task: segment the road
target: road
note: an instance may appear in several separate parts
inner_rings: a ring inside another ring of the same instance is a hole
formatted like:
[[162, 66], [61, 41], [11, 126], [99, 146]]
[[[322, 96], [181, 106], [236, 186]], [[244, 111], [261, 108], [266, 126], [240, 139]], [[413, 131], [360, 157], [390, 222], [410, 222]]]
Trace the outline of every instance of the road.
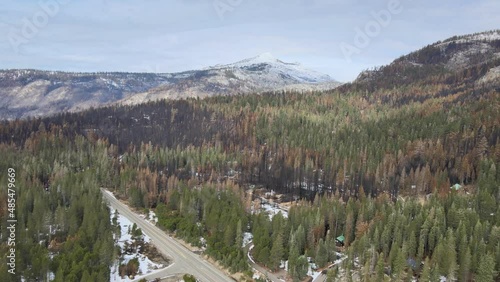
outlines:
[[264, 275], [265, 275], [267, 279], [272, 281], [273, 282], [277, 282], [286, 281], [280, 277], [279, 277], [275, 274], [271, 272], [267, 269], [255, 263], [254, 260], [251, 255], [251, 250], [252, 250], [254, 246], [251, 242], [245, 249], [248, 249], [247, 254], [248, 262], [252, 268], [258, 271]]
[[327, 276], [324, 274], [322, 274], [318, 276], [313, 282], [325, 282], [327, 280]]
[[164, 269], [152, 273], [142, 277], [148, 280], [153, 280], [157, 278], [162, 278], [176, 274], [182, 274], [187, 273], [195, 276], [199, 281], [206, 282], [235, 282], [219, 269], [186, 248], [174, 239], [170, 237], [163, 231], [149, 222], [140, 217], [127, 206], [115, 198], [111, 193], [104, 189], [101, 189], [105, 199], [109, 202], [109, 205], [138, 226], [146, 235], [150, 237], [152, 242], [161, 253], [173, 260], [173, 264]]
[[[346, 259], [347, 257], [346, 255], [338, 252], [336, 252], [336, 254], [338, 258], [335, 262], [327, 267], [327, 269], [329, 269], [336, 265], [338, 265], [343, 262], [342, 261]], [[322, 274], [318, 276], [313, 282], [324, 282], [327, 280], [327, 276], [326, 274]]]

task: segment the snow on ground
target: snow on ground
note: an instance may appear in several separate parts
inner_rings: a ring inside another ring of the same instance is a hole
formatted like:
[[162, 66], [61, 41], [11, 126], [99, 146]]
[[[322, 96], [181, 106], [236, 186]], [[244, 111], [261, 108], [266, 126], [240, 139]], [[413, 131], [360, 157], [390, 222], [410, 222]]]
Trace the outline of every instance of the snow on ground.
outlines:
[[[120, 214], [119, 213], [117, 219], [119, 226], [120, 224], [120, 236], [121, 236], [118, 240], [118, 244], [122, 250], [124, 248], [125, 242], [129, 242], [129, 243], [133, 242], [132, 237], [132, 235], [128, 232], [132, 230], [133, 224], [129, 219], [125, 217]], [[147, 235], [143, 234], [144, 242], [148, 243], [152, 241], [151, 240]], [[115, 215], [115, 210], [112, 208], [110, 208], [111, 217], [112, 219]]]
[[307, 275], [312, 277], [314, 282], [321, 274], [321, 272], [317, 271], [317, 267], [316, 263], [312, 262], [311, 258], [308, 257], [309, 264], [308, 268]]
[[286, 63], [273, 57], [273, 55], [269, 53], [264, 53], [258, 56], [240, 61], [232, 64], [224, 65], [218, 65], [208, 68], [209, 70], [220, 69], [230, 69], [228, 70], [247, 69], [252, 67], [256, 67], [264, 65], [269, 67], [259, 70], [262, 72], [268, 72], [270, 76], [272, 74], [278, 77], [279, 74], [287, 74], [289, 76], [302, 83], [314, 83], [331, 81], [333, 79], [327, 75], [326, 75], [313, 70], [309, 70], [298, 63]]
[[[155, 263], [148, 258], [144, 255], [140, 253], [140, 250], [138, 250], [133, 254], [127, 254], [123, 255], [122, 259], [121, 264], [126, 264], [132, 259], [137, 258], [139, 263], [139, 267], [138, 274], [133, 280], [137, 279], [144, 275], [165, 267], [164, 265]], [[129, 232], [132, 230], [133, 223], [127, 218], [120, 214], [118, 214], [117, 221], [120, 226], [120, 237], [117, 241], [117, 245], [123, 250], [126, 243], [131, 244], [134, 240]], [[119, 281], [132, 281], [132, 279], [126, 278], [128, 277], [121, 278], [119, 274], [119, 269], [120, 261], [116, 261], [111, 267], [111, 275], [110, 282]], [[145, 243], [151, 242], [151, 239], [147, 235], [143, 234], [142, 236]], [[111, 220], [114, 218], [116, 210], [110, 207]]]
[[269, 214], [269, 218], [272, 220], [273, 217], [279, 213], [281, 213], [283, 217], [287, 218], [288, 217], [288, 213], [286, 210], [280, 209], [278, 205], [277, 204], [273, 204], [265, 203], [261, 205], [261, 209]]
[[147, 215], [143, 214], [139, 214], [140, 217], [153, 224], [154, 225], [156, 225], [158, 221], [158, 219], [154, 211], [150, 210], [149, 209], [149, 213]]
[[244, 232], [243, 236], [243, 240], [242, 247], [246, 246], [247, 245], [252, 242], [253, 238], [253, 234], [249, 232]]
[[341, 258], [338, 258], [340, 259], [335, 260], [333, 264], [330, 266], [339, 265], [344, 260], [347, 258], [347, 255], [337, 252], [336, 251], [336, 256]]
[[154, 211], [151, 210], [149, 211], [148, 220], [155, 224], [158, 222], [158, 219]]
[[255, 279], [260, 279], [261, 277], [261, 276], [260, 272], [259, 272], [255, 270], [254, 271], [252, 278], [252, 279], [257, 280]]
[[252, 245], [249, 249], [248, 253], [247, 254], [248, 257], [251, 262], [255, 264], [255, 262], [252, 257], [251, 254], [251, 252], [254, 247], [254, 245]]
[[284, 261], [282, 260], [280, 263], [280, 264], [279, 268], [281, 269], [285, 269], [283, 270], [288, 271], [288, 260]]

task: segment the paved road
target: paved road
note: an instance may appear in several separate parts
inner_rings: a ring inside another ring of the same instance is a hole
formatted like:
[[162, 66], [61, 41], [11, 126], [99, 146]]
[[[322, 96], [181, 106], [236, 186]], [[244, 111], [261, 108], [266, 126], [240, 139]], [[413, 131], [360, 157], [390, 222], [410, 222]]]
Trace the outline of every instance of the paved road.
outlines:
[[270, 280], [273, 282], [279, 282], [284, 281], [286, 280], [282, 278], [284, 277], [279, 277], [275, 274], [271, 272], [267, 269], [255, 263], [254, 260], [251, 255], [251, 250], [252, 250], [254, 246], [251, 242], [246, 248], [248, 250], [247, 254], [248, 262], [253, 269], [258, 270], [258, 271], [266, 276], [268, 280]]
[[234, 280], [226, 275], [220, 270], [189, 250], [172, 238], [168, 236], [165, 232], [139, 216], [128, 207], [115, 198], [111, 193], [104, 189], [101, 189], [105, 199], [109, 202], [110, 206], [117, 210], [121, 214], [137, 225], [145, 234], [151, 238], [152, 242], [157, 248], [162, 253], [173, 260], [173, 264], [166, 268], [152, 273], [140, 278], [145, 278], [148, 280], [153, 280], [157, 278], [162, 278], [176, 274], [180, 274], [187, 273], [195, 276], [199, 281], [206, 282], [234, 282]]
[[[346, 259], [347, 257], [346, 255], [338, 252], [336, 252], [337, 257], [340, 257], [335, 262], [327, 267], [327, 269], [329, 269], [336, 265], [338, 265], [343, 262], [342, 261]], [[324, 282], [327, 280], [327, 276], [326, 274], [322, 274], [318, 276], [313, 282]]]
[[323, 274], [319, 275], [313, 282], [325, 282], [327, 279], [327, 275]]

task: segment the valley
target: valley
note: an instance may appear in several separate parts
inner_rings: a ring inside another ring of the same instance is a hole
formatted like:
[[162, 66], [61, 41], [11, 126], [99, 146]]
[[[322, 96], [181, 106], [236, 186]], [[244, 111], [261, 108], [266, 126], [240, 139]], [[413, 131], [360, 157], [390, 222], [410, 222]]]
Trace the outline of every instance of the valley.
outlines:
[[[363, 72], [354, 81], [340, 85], [328, 77], [276, 59], [267, 54], [228, 65], [219, 65], [191, 72], [172, 74], [142, 74], [108, 73], [82, 74], [36, 71], [3, 71], [0, 86], [4, 122], [0, 122], [0, 171], [15, 167], [17, 194], [17, 274], [9, 276], [5, 282], [25, 280], [75, 281], [109, 281], [122, 250], [116, 247], [117, 226], [110, 221], [114, 209], [137, 225], [172, 265], [143, 275], [148, 281], [174, 274], [190, 274], [200, 281], [266, 281], [266, 272], [272, 281], [338, 281], [498, 281], [500, 273], [500, 94], [499, 75], [500, 31], [480, 32], [441, 40], [396, 59], [392, 63]], [[7, 254], [8, 191], [0, 189], [0, 255]], [[155, 226], [130, 210], [156, 214], [157, 222]], [[37, 105], [25, 104], [19, 97], [32, 97]], [[287, 89], [292, 85], [313, 86], [318, 88]], [[178, 239], [201, 251], [192, 253]], [[8, 174], [0, 174], [0, 183], [8, 183]], [[336, 86], [327, 90], [320, 88], [321, 83]], [[0, 273], [7, 272], [7, 264], [1, 264]]]

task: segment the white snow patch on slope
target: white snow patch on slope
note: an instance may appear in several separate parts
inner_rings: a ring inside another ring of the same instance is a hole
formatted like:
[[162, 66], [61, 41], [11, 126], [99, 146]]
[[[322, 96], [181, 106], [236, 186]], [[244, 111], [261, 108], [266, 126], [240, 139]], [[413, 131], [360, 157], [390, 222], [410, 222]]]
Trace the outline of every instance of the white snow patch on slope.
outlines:
[[[126, 254], [122, 257], [123, 259], [122, 264], [126, 264], [132, 259], [137, 258], [139, 263], [138, 275], [134, 279], [130, 279], [127, 277], [122, 278], [119, 273], [119, 269], [120, 261], [116, 261], [111, 267], [111, 275], [110, 280], [111, 282], [126, 281], [134, 281], [147, 274], [165, 267], [164, 265], [152, 262], [149, 258], [142, 254], [138, 251], [133, 254]], [[128, 231], [132, 229], [133, 223], [129, 219], [122, 215], [118, 213], [117, 221], [120, 226], [120, 238], [117, 239], [117, 245], [123, 250], [126, 243], [130, 244], [134, 241]], [[151, 240], [147, 235], [143, 234], [143, 240], [147, 243], [151, 242]], [[115, 210], [110, 207], [111, 221], [115, 215]], [[112, 192], [106, 191], [107, 192], [112, 195]]]
[[[319, 83], [333, 81], [331, 77], [313, 70], [308, 69], [297, 63], [287, 63], [275, 58], [269, 53], [265, 53], [258, 56], [240, 61], [235, 63], [224, 65], [217, 65], [207, 68], [210, 70], [217, 70], [222, 69], [233, 70], [254, 68], [256, 69], [255, 73], [259, 75], [265, 74], [278, 79], [287, 76], [301, 83]], [[241, 79], [244, 77], [237, 77]]]
[[243, 236], [243, 240], [242, 247], [246, 246], [247, 245], [252, 242], [253, 238], [253, 234], [249, 232], [244, 232]]
[[495, 31], [476, 34], [471, 35], [466, 37], [465, 38], [456, 40], [455, 42], [460, 43], [465, 43], [471, 41], [491, 41], [500, 40], [500, 30], [495, 30]]
[[266, 203], [261, 205], [261, 209], [267, 213], [269, 214], [269, 218], [272, 220], [273, 217], [279, 213], [281, 213], [284, 218], [286, 218], [288, 217], [288, 213], [286, 210], [280, 209], [278, 205], [276, 204], [273, 205], [273, 204]]

